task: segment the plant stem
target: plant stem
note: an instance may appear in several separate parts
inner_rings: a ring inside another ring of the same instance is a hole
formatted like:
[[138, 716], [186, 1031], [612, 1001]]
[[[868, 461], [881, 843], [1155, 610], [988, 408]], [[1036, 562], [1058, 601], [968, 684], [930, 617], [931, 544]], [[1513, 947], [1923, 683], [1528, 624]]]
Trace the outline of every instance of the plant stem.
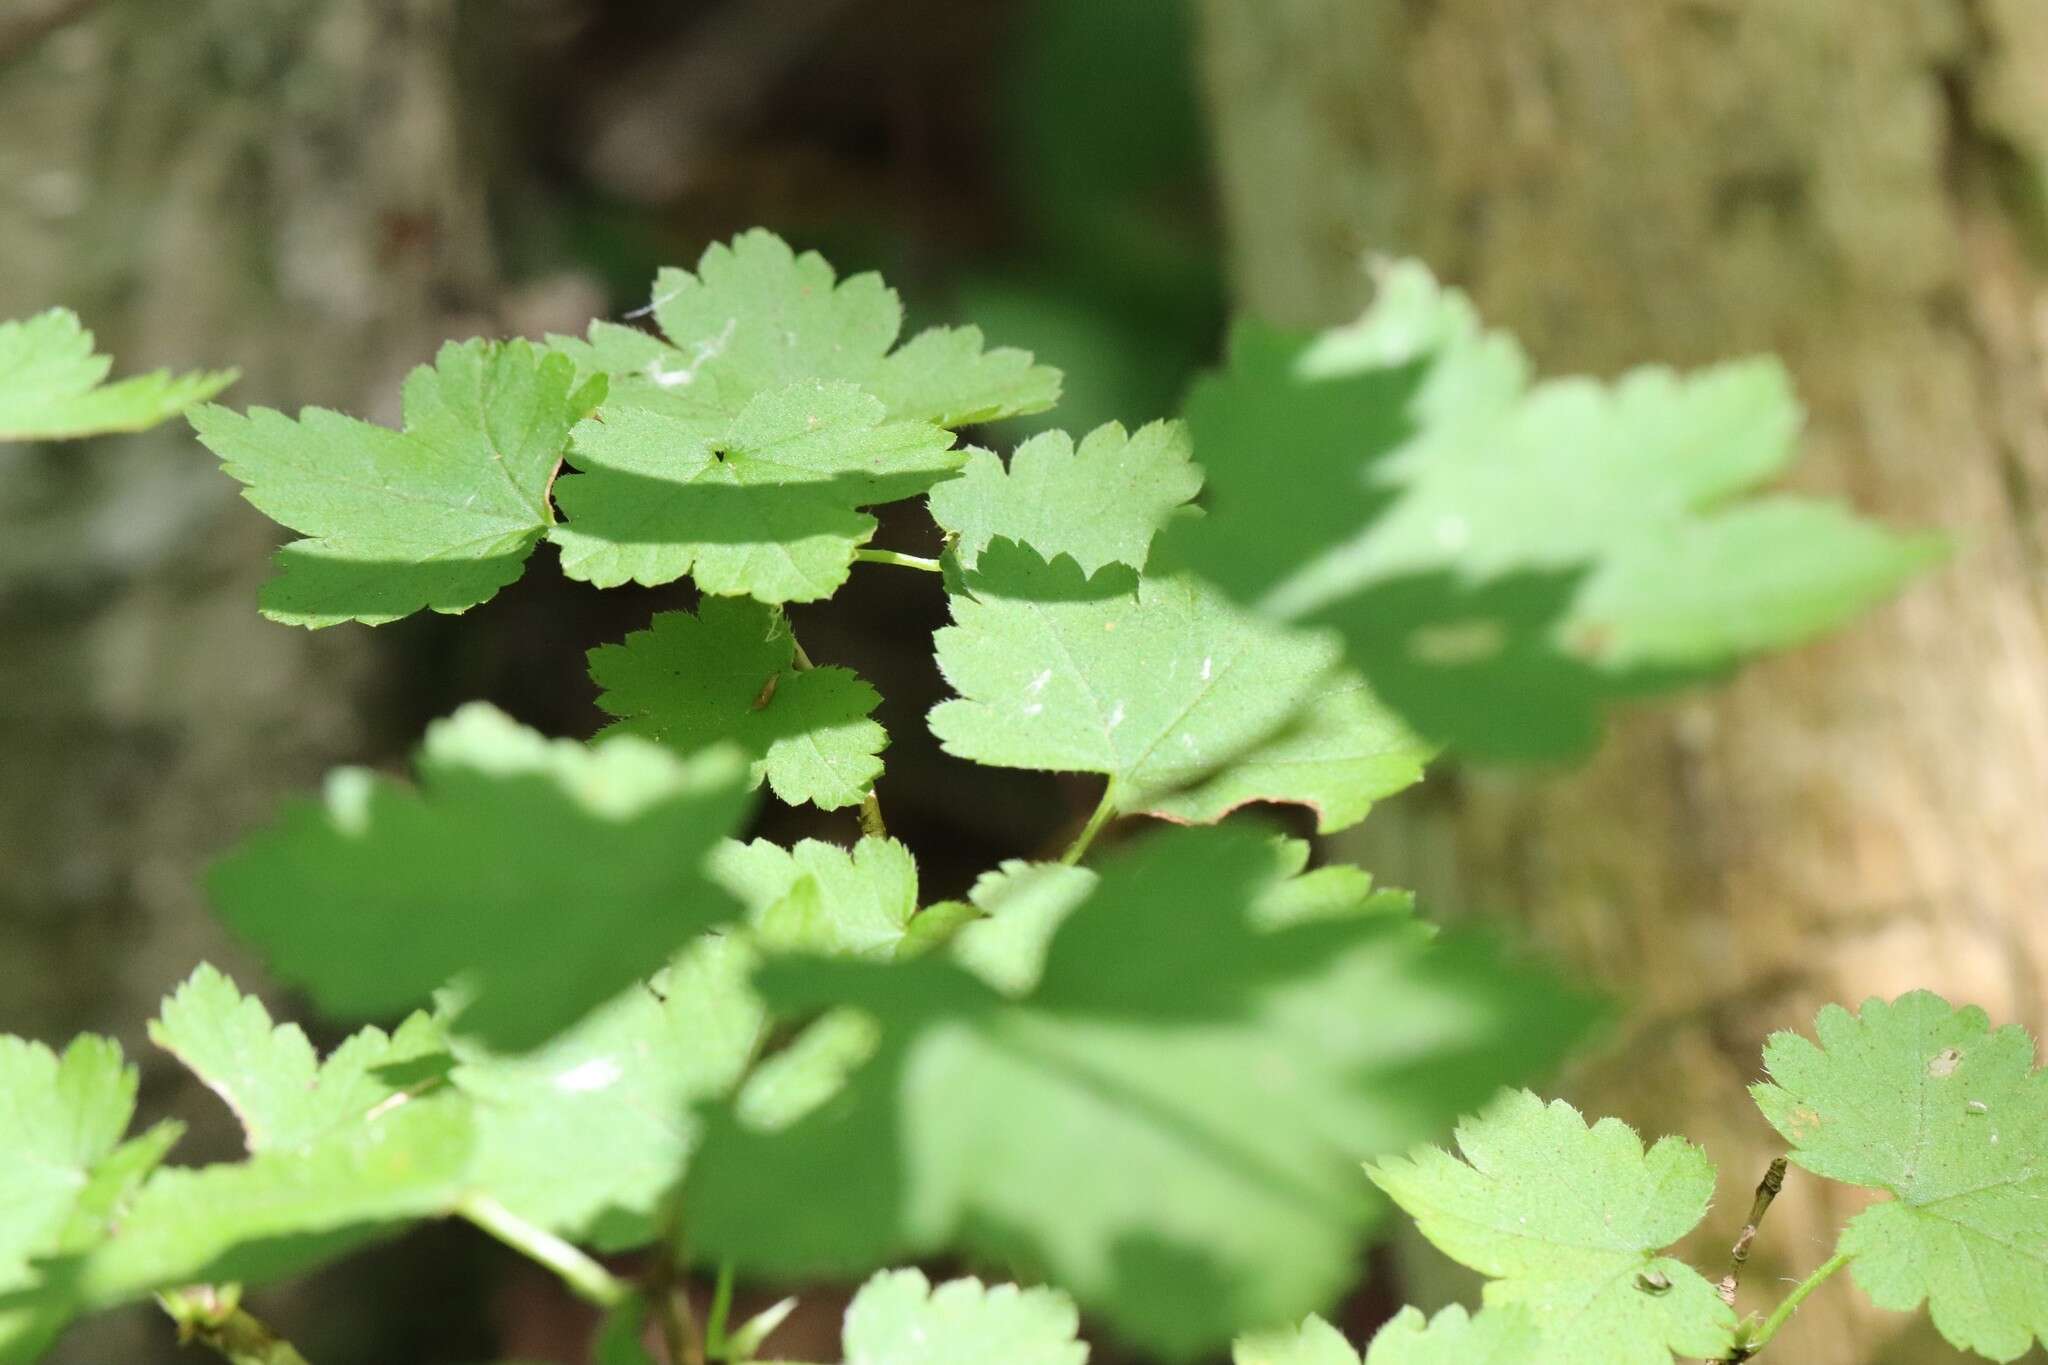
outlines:
[[1070, 866], [1077, 864], [1091, 846], [1097, 836], [1115, 814], [1116, 781], [1113, 777], [1106, 782], [1100, 801], [1074, 842], [1061, 857], [1060, 863]]
[[226, 1295], [211, 1285], [167, 1293], [158, 1297], [161, 1304], [177, 1323], [181, 1341], [201, 1343], [234, 1365], [308, 1365], [304, 1357], [288, 1342], [277, 1336], [269, 1327], [241, 1308], [231, 1289]]
[[1749, 1217], [1733, 1246], [1729, 1270], [1717, 1287], [1720, 1297], [1730, 1308], [1734, 1306], [1741, 1276], [1753, 1241], [1763, 1218], [1782, 1188], [1788, 1162], [1787, 1157], [1781, 1155], [1771, 1162], [1756, 1191]]
[[708, 1365], [704, 1338], [699, 1334], [688, 1296], [688, 1287], [681, 1282], [678, 1252], [671, 1233], [664, 1237], [661, 1249], [651, 1265], [648, 1277], [647, 1294], [657, 1312], [665, 1352], [672, 1365]]
[[613, 1309], [630, 1297], [631, 1288], [575, 1246], [546, 1230], [527, 1222], [495, 1200], [472, 1195], [461, 1202], [457, 1211], [472, 1223], [556, 1274], [579, 1297], [601, 1308]]
[[943, 567], [939, 560], [910, 555], [892, 551], [872, 548], [859, 548], [854, 551], [854, 561], [888, 565], [934, 573], [943, 573]]
[[735, 1273], [733, 1263], [727, 1260], [720, 1263], [705, 1326], [706, 1353], [712, 1357], [721, 1360], [726, 1359], [729, 1354], [726, 1332], [735, 1286]]
[[1852, 1257], [1847, 1253], [1838, 1251], [1794, 1288], [1753, 1334], [1727, 1358], [1730, 1363], [1750, 1360], [1761, 1351], [1801, 1304], [1818, 1286], [1848, 1263]]

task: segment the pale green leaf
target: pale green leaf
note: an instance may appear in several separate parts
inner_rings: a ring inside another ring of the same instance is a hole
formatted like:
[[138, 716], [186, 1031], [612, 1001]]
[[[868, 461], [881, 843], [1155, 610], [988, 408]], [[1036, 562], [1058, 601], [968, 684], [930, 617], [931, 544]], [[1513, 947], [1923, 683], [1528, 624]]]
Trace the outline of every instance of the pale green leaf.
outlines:
[[1985, 1013], [1973, 1007], [1956, 1009], [1932, 993], [1914, 992], [1889, 1003], [1867, 1000], [1857, 1015], [1832, 1004], [1815, 1021], [1819, 1046], [1794, 1033], [1773, 1034], [1764, 1054], [1771, 1081], [1752, 1088], [1760, 1109], [1792, 1146], [1792, 1161], [1828, 1179], [1888, 1191], [1894, 1198], [1863, 1211], [1845, 1228], [1840, 1241], [1858, 1285], [1881, 1307], [1909, 1312], [1925, 1301], [1936, 1326], [1951, 1345], [2000, 1361], [2017, 1359], [2048, 1334], [2048, 1226], [2040, 1215], [2048, 1194], [2048, 1081], [2035, 1067], [2035, 1043], [2020, 1026], [1991, 1030]]
[[1298, 1328], [1259, 1333], [1239, 1339], [1233, 1346], [1232, 1365], [1360, 1365], [1360, 1358], [1338, 1330], [1320, 1317], [1309, 1316]]
[[70, 310], [53, 309], [26, 320], [0, 321], [0, 442], [51, 440], [148, 429], [219, 393], [237, 378], [233, 371], [180, 375], [164, 371], [105, 384], [112, 367], [111, 358], [94, 354], [94, 339]]
[[1374, 690], [1422, 732], [1484, 758], [1557, 758], [1591, 746], [1605, 700], [1700, 679], [1748, 655], [1797, 643], [1839, 624], [1892, 592], [1942, 553], [1934, 538], [1892, 535], [1827, 503], [1788, 497], [1740, 500], [1790, 459], [1800, 416], [1782, 369], [1772, 361], [1735, 362], [1685, 377], [1646, 368], [1609, 385], [1578, 378], [1531, 385], [1528, 363], [1510, 337], [1484, 331], [1468, 301], [1408, 262], [1383, 275], [1379, 300], [1360, 323], [1309, 341], [1249, 326], [1239, 331], [1228, 370], [1198, 386], [1186, 413], [1208, 484], [1208, 515], [1173, 528], [1174, 551], [1236, 598], [1281, 621], [1337, 626]]
[[179, 1124], [164, 1122], [135, 1139], [124, 1141], [134, 1108], [138, 1076], [112, 1040], [82, 1034], [60, 1055], [37, 1043], [0, 1035], [0, 1362], [11, 1365], [36, 1359], [78, 1309], [73, 1295], [61, 1284], [46, 1284], [32, 1263], [48, 1258], [78, 1256], [92, 1251], [128, 1212], [138, 1188], [182, 1132]]
[[1664, 1251], [1700, 1223], [1714, 1192], [1714, 1168], [1702, 1152], [1680, 1138], [1662, 1138], [1646, 1154], [1635, 1132], [1611, 1117], [1588, 1127], [1575, 1109], [1522, 1091], [1507, 1094], [1456, 1128], [1461, 1159], [1433, 1146], [1367, 1168], [1375, 1184], [1414, 1218], [1421, 1233], [1452, 1258], [1493, 1278], [1484, 1291], [1487, 1306], [1519, 1305], [1528, 1311], [1542, 1337], [1541, 1349], [1525, 1358], [1533, 1365], [1574, 1365], [1591, 1359], [1618, 1365], [1670, 1365], [1672, 1355], [1719, 1357], [1731, 1347], [1735, 1315], [1700, 1274]]
[[1198, 493], [1202, 476], [1191, 462], [1186, 429], [1178, 423], [1154, 422], [1131, 435], [1117, 422], [1094, 429], [1077, 446], [1065, 432], [1051, 431], [1029, 438], [1012, 453], [1008, 466], [988, 451], [972, 451], [961, 476], [935, 487], [928, 500], [938, 525], [957, 535], [960, 562], [970, 569], [993, 539], [1004, 538], [1026, 544], [1047, 562], [1067, 554], [1089, 575], [1112, 562], [1143, 570], [1154, 536], [1170, 515]]
[[723, 740], [738, 744], [753, 761], [754, 781], [766, 780], [777, 797], [790, 804], [810, 802], [828, 810], [860, 803], [881, 772], [887, 733], [870, 716], [880, 700], [874, 689], [848, 669], [833, 667], [797, 669], [794, 637], [781, 613], [751, 601], [706, 597], [696, 615], [681, 611], [658, 614], [647, 630], [589, 652], [590, 674], [602, 689], [597, 705], [619, 720], [601, 735], [636, 734], [689, 753]]
[[[1329, 637], [1261, 623], [1191, 577], [1145, 578], [1114, 564], [1089, 578], [1065, 557], [1049, 564], [1022, 547], [1001, 541], [990, 547], [950, 601], [955, 624], [936, 633], [939, 668], [960, 697], [933, 708], [930, 726], [948, 752], [989, 765], [1105, 774], [1119, 811], [1145, 811], [1180, 789], [1204, 782], [1283, 737], [1299, 712], [1333, 683], [1339, 650]], [[1296, 786], [1290, 769], [1273, 766], [1244, 775], [1219, 808], [1247, 799], [1304, 800], [1325, 795], [1319, 785]], [[1197, 797], [1184, 816], [1201, 810]]]
[[537, 1226], [612, 1250], [643, 1244], [654, 1236], [659, 1215], [698, 1138], [694, 1105], [727, 1093], [745, 1068], [761, 1033], [761, 1011], [746, 983], [753, 954], [737, 939], [712, 935], [692, 945], [648, 986], [636, 984], [542, 1047], [522, 1056], [502, 1056], [459, 1036], [453, 1041], [459, 1063], [449, 1079], [473, 1107], [477, 1144], [466, 1183]]
[[1078, 1315], [1070, 1299], [1055, 1290], [1007, 1285], [985, 1286], [977, 1279], [958, 1279], [933, 1287], [921, 1271], [910, 1269], [878, 1273], [862, 1286], [847, 1309], [844, 1327], [845, 1365], [1086, 1365], [1089, 1349], [1077, 1339]]
[[917, 496], [964, 461], [948, 431], [921, 421], [887, 421], [884, 403], [852, 384], [806, 380], [759, 393], [736, 412], [680, 415], [622, 403], [607, 406], [603, 419], [578, 426], [569, 460], [581, 472], [561, 479], [555, 493], [568, 522], [552, 530], [568, 576], [609, 588], [630, 581], [655, 587], [690, 574], [704, 592], [777, 603], [828, 598], [846, 578], [855, 552], [877, 529], [874, 518], [855, 509]]
[[1437, 939], [1407, 916], [1358, 912], [1261, 929], [1252, 908], [1290, 871], [1284, 846], [1242, 831], [1166, 833], [1109, 862], [1085, 904], [1066, 913], [1044, 949], [1042, 970], [1014, 960], [1005, 967], [1026, 993], [1008, 997], [942, 952], [889, 963], [813, 957], [770, 960], [755, 985], [784, 1017], [857, 1010], [876, 1031], [838, 1094], [790, 1114], [717, 1113], [685, 1182], [686, 1240], [693, 1251], [769, 1276], [848, 1272], [879, 1260], [956, 1250], [1024, 1265], [1069, 1290], [1123, 1332], [1169, 1357], [1190, 1357], [1253, 1325], [1301, 1316], [1348, 1284], [1374, 1206], [1353, 1162], [1421, 1136], [1510, 1076], [1547, 1064], [1587, 1021], [1583, 1003], [1467, 942]]
[[656, 969], [696, 933], [732, 917], [738, 908], [706, 875], [705, 858], [746, 812], [744, 763], [724, 748], [685, 762], [659, 746], [627, 737], [596, 747], [544, 740], [487, 706], [473, 705], [431, 728], [421, 757], [419, 790], [353, 769], [332, 776], [325, 803], [301, 802], [214, 867], [209, 886], [225, 920], [267, 953], [274, 968], [339, 1018], [371, 1018], [399, 1013], [458, 976], [470, 997], [458, 1026], [497, 1048], [530, 1048]]
[[1525, 1365], [1541, 1356], [1543, 1343], [1529, 1314], [1515, 1305], [1492, 1306], [1471, 1317], [1464, 1308], [1453, 1304], [1426, 1322], [1418, 1310], [1406, 1308], [1377, 1332], [1368, 1349], [1364, 1365]]
[[281, 573], [262, 590], [262, 610], [273, 619], [314, 628], [351, 620], [380, 625], [425, 608], [454, 614], [486, 601], [521, 574], [524, 561], [554, 519], [548, 493], [572, 429], [604, 396], [601, 379], [578, 387], [571, 362], [516, 341], [446, 344], [432, 366], [415, 368], [404, 387], [405, 430], [395, 431], [323, 409], [306, 409], [296, 420], [262, 407], [241, 415], [216, 406], [195, 410], [192, 425], [256, 507], [306, 538], [286, 545], [277, 557]]
[[[766, 840], [723, 843], [712, 857], [712, 875], [745, 907], [758, 939], [768, 948], [886, 958], [896, 950], [917, 907], [918, 887], [916, 864], [908, 848], [896, 840], [868, 836], [849, 849], [815, 840], [804, 840], [787, 849]], [[793, 904], [790, 896], [807, 879], [814, 891]]]
[[1257, 801], [1304, 804], [1316, 813], [1318, 833], [1331, 833], [1361, 822], [1376, 802], [1418, 783], [1436, 748], [1418, 739], [1391, 710], [1379, 702], [1363, 679], [1347, 668], [1326, 675], [1301, 711], [1277, 733], [1192, 786], [1151, 802], [1148, 813], [1190, 823], [1212, 823], [1238, 808]]
[[666, 340], [605, 322], [593, 325], [588, 342], [553, 337], [550, 342], [588, 372], [613, 375], [617, 402], [687, 414], [736, 413], [760, 393], [803, 381], [836, 381], [858, 385], [885, 403], [891, 420], [927, 421], [950, 427], [1045, 410], [1059, 398], [1060, 375], [1015, 349], [984, 350], [980, 332], [972, 327], [926, 331], [892, 352], [903, 323], [900, 299], [872, 272], [837, 281], [832, 267], [815, 252], [796, 253], [771, 232], [757, 229], [706, 249], [694, 274], [674, 268], [661, 271], [654, 284], [652, 312]]
[[455, 1096], [431, 1096], [400, 1103], [304, 1148], [263, 1151], [241, 1163], [159, 1170], [149, 1179], [115, 1228], [77, 1269], [71, 1290], [85, 1306], [109, 1307], [168, 1287], [206, 1281], [262, 1282], [293, 1274], [406, 1222], [443, 1213], [459, 1198], [470, 1159], [473, 1129], [467, 1106]]
[[242, 995], [230, 979], [204, 964], [164, 1004], [149, 1028], [150, 1040], [173, 1055], [227, 1103], [241, 1125], [249, 1152], [302, 1148], [356, 1122], [406, 1087], [392, 1076], [393, 1070], [435, 1056], [446, 1042], [428, 1015], [414, 1015], [393, 1036], [371, 1027], [351, 1036], [323, 1062], [297, 1024], [275, 1024], [260, 999]]

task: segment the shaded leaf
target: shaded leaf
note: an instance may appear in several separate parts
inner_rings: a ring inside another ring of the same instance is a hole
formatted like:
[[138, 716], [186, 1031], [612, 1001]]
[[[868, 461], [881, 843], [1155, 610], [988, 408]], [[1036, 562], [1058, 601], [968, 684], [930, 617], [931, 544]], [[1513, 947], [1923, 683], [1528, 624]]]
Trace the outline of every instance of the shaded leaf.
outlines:
[[1352, 1161], [1412, 1140], [1512, 1075], [1547, 1064], [1587, 1022], [1584, 1004], [1474, 945], [1439, 941], [1405, 915], [1337, 915], [1261, 930], [1250, 908], [1287, 877], [1284, 850], [1260, 836], [1224, 830], [1164, 834], [1109, 865], [1086, 903], [1059, 923], [1029, 994], [1011, 999], [940, 953], [889, 964], [798, 957], [769, 963], [755, 984], [783, 1017], [855, 1010], [875, 1020], [876, 1042], [840, 1093], [791, 1121], [723, 1112], [715, 1117], [685, 1185], [686, 1233], [691, 1249], [766, 1275], [845, 1273], [878, 1260], [954, 1248], [1024, 1264], [1070, 1290], [1126, 1334], [1171, 1357], [1193, 1356], [1249, 1325], [1299, 1316], [1348, 1284], [1359, 1237], [1374, 1215]]
[[447, 343], [431, 367], [417, 367], [404, 384], [405, 430], [394, 431], [320, 408], [305, 409], [296, 420], [262, 407], [243, 415], [212, 405], [193, 412], [193, 427], [258, 509], [307, 538], [287, 544], [277, 557], [281, 572], [262, 590], [262, 611], [272, 619], [314, 628], [351, 620], [380, 625], [425, 608], [455, 614], [488, 600], [522, 573], [524, 561], [554, 519], [548, 493], [573, 426], [603, 399], [602, 380], [576, 386], [573, 364], [516, 341]]
[[556, 496], [569, 521], [552, 530], [567, 575], [607, 588], [631, 581], [655, 587], [690, 574], [704, 592], [777, 603], [827, 598], [845, 581], [855, 552], [877, 529], [874, 518], [855, 509], [917, 496], [962, 463], [949, 432], [921, 421], [886, 421], [883, 402], [852, 384], [807, 381], [761, 392], [731, 417], [721, 412], [681, 415], [623, 404], [608, 405], [603, 419], [578, 426], [570, 459], [580, 473], [561, 479]]
[[1767, 360], [1727, 364], [1682, 378], [1665, 369], [1638, 370], [1610, 386], [1579, 378], [1531, 385], [1527, 361], [1510, 338], [1483, 330], [1467, 300], [1408, 262], [1386, 272], [1378, 300], [1360, 323], [1309, 340], [1247, 325], [1237, 333], [1228, 369], [1197, 387], [1186, 413], [1209, 485], [1210, 515], [1174, 528], [1172, 550], [1238, 599], [1281, 621], [1335, 625], [1375, 691], [1421, 731], [1483, 758], [1561, 758], [1590, 747], [1605, 700], [1700, 678], [1750, 654], [1798, 643], [1851, 618], [1940, 557], [1934, 538], [1892, 535], [1827, 503], [1788, 497], [1738, 500], [1788, 462], [1800, 416], [1781, 367]]
[[225, 920], [267, 953], [274, 968], [337, 1017], [361, 1019], [399, 1013], [458, 975], [470, 996], [457, 1025], [486, 1043], [508, 1049], [532, 1047], [657, 968], [686, 941], [737, 912], [730, 899], [705, 875], [704, 859], [746, 812], [744, 767], [733, 752], [718, 749], [686, 762], [647, 742], [624, 737], [596, 748], [541, 739], [487, 706], [472, 705], [430, 729], [421, 758], [418, 791], [356, 769], [331, 776], [325, 803], [301, 802], [214, 867], [208, 884]]
[[590, 674], [602, 689], [597, 705], [618, 719], [603, 735], [636, 734], [688, 753], [722, 741], [736, 742], [752, 759], [755, 783], [765, 779], [780, 800], [832, 809], [860, 803], [881, 772], [887, 733], [870, 717], [880, 697], [852, 671], [834, 666], [798, 670], [794, 638], [780, 612], [749, 601], [705, 598], [697, 615], [680, 611], [657, 614], [647, 630], [589, 652]]

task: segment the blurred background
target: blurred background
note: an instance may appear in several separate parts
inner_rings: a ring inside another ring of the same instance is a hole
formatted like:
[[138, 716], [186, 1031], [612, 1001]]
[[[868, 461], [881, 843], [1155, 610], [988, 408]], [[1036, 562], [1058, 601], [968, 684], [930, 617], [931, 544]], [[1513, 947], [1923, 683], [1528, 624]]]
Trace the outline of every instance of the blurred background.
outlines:
[[[1806, 1024], [1818, 1003], [1928, 986], [2042, 1030], [2048, 946], [2048, 629], [2042, 579], [2048, 470], [2048, 10], [2026, 0], [298, 0], [294, 0], [0, 0], [0, 317], [71, 304], [123, 367], [240, 365], [237, 404], [324, 405], [395, 422], [399, 378], [451, 335], [572, 332], [640, 305], [654, 271], [754, 223], [902, 289], [913, 325], [966, 320], [1067, 370], [1062, 427], [1168, 415], [1238, 309], [1303, 326], [1342, 320], [1364, 302], [1366, 253], [1420, 254], [1557, 374], [1779, 351], [1812, 410], [1801, 483], [1959, 539], [1948, 570], [1840, 639], [1750, 672], [1728, 690], [1629, 715], [1580, 773], [1451, 772], [1380, 810], [1342, 852], [1419, 891], [1431, 913], [1507, 916], [1543, 951], [1617, 993], [1627, 1009], [1605, 1047], [1560, 1083], [1581, 1104], [1705, 1142], [1724, 1175], [1701, 1245], [1728, 1245], [1772, 1145], [1742, 1093], [1769, 1030]], [[689, 599], [686, 591], [594, 593], [560, 579], [543, 553], [519, 584], [467, 616], [307, 633], [261, 621], [253, 606], [276, 532], [178, 429], [83, 447], [0, 449], [0, 1030], [56, 1039], [93, 1027], [148, 1055], [141, 1025], [198, 958], [258, 979], [194, 889], [203, 863], [336, 761], [398, 766], [425, 721], [480, 696], [555, 734], [597, 728], [582, 653]], [[1095, 794], [1042, 776], [983, 771], [970, 809], [920, 719], [940, 691], [926, 661], [938, 596], [878, 573], [800, 624], [814, 656], [857, 668], [884, 693], [891, 825], [921, 853], [927, 897], [956, 894], [983, 868], [1059, 839]], [[578, 1361], [589, 1321], [549, 1283], [462, 1229], [437, 1229], [263, 1299], [262, 1308], [317, 1362]], [[1865, 1310], [1837, 1280], [1780, 1337], [1786, 1357], [1826, 1365], [1950, 1360], [1944, 1347]], [[1396, 1243], [1346, 1312], [1361, 1339], [1391, 1305], [1470, 1292], [1419, 1249]], [[1760, 1247], [1755, 1281], [1812, 1263], [1846, 1210], [1816, 1206], [1795, 1181]], [[143, 1364], [178, 1357], [165, 1324], [142, 1313], [73, 1333], [62, 1360]], [[151, 1069], [142, 1104], [195, 1120], [186, 1159], [232, 1150], [224, 1114]], [[829, 1359], [839, 1299], [823, 1286], [775, 1349]], [[909, 516], [879, 538], [913, 551], [930, 531]], [[847, 831], [771, 813], [776, 838]], [[976, 433], [1005, 449], [1025, 427]]]

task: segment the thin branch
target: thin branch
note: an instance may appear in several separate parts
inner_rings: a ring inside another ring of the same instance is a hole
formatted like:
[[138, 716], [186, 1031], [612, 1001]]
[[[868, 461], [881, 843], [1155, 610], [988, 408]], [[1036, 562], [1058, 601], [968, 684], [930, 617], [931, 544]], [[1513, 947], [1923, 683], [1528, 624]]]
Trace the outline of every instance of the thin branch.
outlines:
[[854, 551], [854, 562], [861, 562], [888, 565], [934, 573], [943, 573], [943, 564], [938, 560], [881, 549], [859, 548]]
[[470, 1222], [555, 1273], [575, 1294], [600, 1308], [616, 1308], [630, 1296], [630, 1287], [572, 1244], [518, 1216], [496, 1200], [478, 1195], [462, 1200], [457, 1211]]
[[1773, 1160], [1757, 1188], [1748, 1220], [1733, 1245], [1729, 1270], [1716, 1288], [1724, 1303], [1732, 1308], [1735, 1303], [1741, 1275], [1748, 1258], [1750, 1246], [1767, 1211], [1782, 1189], [1789, 1159], [1782, 1155]]

